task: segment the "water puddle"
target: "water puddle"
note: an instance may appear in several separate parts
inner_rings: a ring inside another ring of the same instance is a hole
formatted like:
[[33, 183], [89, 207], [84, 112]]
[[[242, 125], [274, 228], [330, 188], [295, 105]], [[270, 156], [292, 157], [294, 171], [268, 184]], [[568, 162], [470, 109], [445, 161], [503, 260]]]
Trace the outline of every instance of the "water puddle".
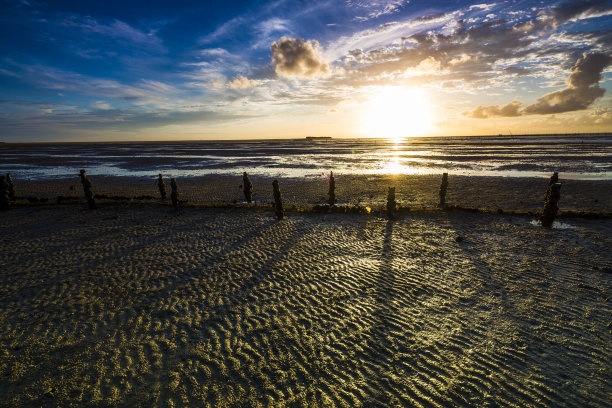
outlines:
[[[564, 230], [567, 229], [572, 229], [576, 227], [572, 225], [564, 222], [558, 221], [554, 221], [551, 228], [554, 229]], [[541, 227], [541, 224], [539, 220], [531, 220], [529, 223], [534, 226]]]

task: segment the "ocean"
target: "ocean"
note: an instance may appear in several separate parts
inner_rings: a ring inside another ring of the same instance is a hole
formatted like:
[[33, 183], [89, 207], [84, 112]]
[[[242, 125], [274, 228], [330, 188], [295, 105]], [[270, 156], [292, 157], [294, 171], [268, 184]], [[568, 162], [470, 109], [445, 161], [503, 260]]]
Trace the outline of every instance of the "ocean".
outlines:
[[564, 135], [410, 138], [399, 140], [375, 139], [304, 139], [225, 141], [129, 142], [77, 143], [0, 144], [0, 173], [9, 172], [18, 178], [36, 180], [74, 176], [82, 167], [91, 175], [145, 177], [155, 177], [159, 172], [168, 177], [188, 177], [215, 174], [241, 174], [244, 170], [253, 175], [277, 177], [317, 177], [330, 171], [340, 174], [435, 174], [443, 172], [461, 175], [520, 177], [549, 177], [553, 171], [561, 172], [564, 179], [612, 180], [612, 134], [598, 135]]

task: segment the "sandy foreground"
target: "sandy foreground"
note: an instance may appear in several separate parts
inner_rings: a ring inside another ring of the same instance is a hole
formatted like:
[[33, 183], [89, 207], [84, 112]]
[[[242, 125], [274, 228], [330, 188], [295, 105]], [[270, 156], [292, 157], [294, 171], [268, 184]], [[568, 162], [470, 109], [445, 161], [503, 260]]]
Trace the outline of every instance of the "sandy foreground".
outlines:
[[[237, 208], [185, 207], [177, 213], [159, 202], [102, 203], [92, 212], [83, 204], [20, 206], [0, 215], [0, 406], [140, 406], [281, 407], [496, 406], [600, 407], [612, 404], [612, 307], [612, 220], [563, 219], [554, 229], [544, 229], [522, 216], [433, 211], [404, 212], [394, 221], [377, 214], [290, 214], [279, 222], [267, 207]], [[464, 188], [485, 193], [476, 198], [464, 193], [452, 196], [452, 177], [448, 198], [468, 207], [470, 200], [494, 208], [539, 210], [543, 194], [539, 185], [528, 187], [517, 180], [492, 180]], [[237, 183], [231, 177], [201, 190], [195, 181], [182, 183], [186, 198], [202, 202], [241, 199]], [[562, 203], [575, 210], [610, 211], [608, 196], [598, 202], [604, 183], [575, 182], [584, 202], [569, 206], [577, 192], [562, 191]], [[412, 203], [435, 204], [439, 178], [405, 181], [400, 201], [414, 190]], [[155, 185], [108, 183], [116, 189], [103, 191], [105, 178], [91, 178], [101, 193], [156, 193]], [[287, 202], [316, 202], [325, 198], [324, 180], [309, 180], [310, 196], [286, 191]], [[385, 189], [363, 182], [345, 201], [382, 201]], [[53, 196], [63, 181], [17, 185], [19, 193]], [[501, 183], [521, 188], [519, 196], [493, 194]], [[255, 189], [257, 200], [269, 200]], [[224, 186], [238, 192], [230, 196]]]

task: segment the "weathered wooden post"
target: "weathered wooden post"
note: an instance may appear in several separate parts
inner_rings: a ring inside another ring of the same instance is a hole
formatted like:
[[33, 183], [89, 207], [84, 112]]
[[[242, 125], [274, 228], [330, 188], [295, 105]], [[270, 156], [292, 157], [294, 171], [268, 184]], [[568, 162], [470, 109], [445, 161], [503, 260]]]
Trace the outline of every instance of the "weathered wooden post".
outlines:
[[245, 198], [248, 204], [252, 202], [252, 195], [253, 187], [252, 183], [249, 178], [247, 172], [243, 172], [243, 190]]
[[174, 210], [178, 210], [179, 202], [179, 196], [178, 187], [175, 178], [171, 178], [171, 199]]
[[6, 180], [4, 176], [0, 175], [0, 210], [5, 211], [9, 209], [10, 208], [9, 191], [9, 185]]
[[336, 202], [335, 189], [335, 179], [333, 175], [333, 171], [330, 171], [329, 182], [329, 186], [328, 195], [329, 197], [328, 202], [330, 206], [334, 206]]
[[551, 188], [556, 182], [557, 184], [559, 179], [558, 174], [558, 172], [554, 172], [550, 179], [549, 179], [547, 191], [545, 197], [545, 203], [548, 201], [550, 193], [551, 193]]
[[6, 176], [6, 180], [8, 184], [8, 194], [9, 200], [14, 201], [16, 200], [16, 193], [14, 184], [10, 175], [10, 173], [7, 173]]
[[388, 189], [387, 204], [387, 213], [389, 218], [394, 218], [394, 214], [396, 210], [397, 204], [395, 198], [395, 187], [389, 187]]
[[167, 196], [165, 182], [164, 182], [162, 174], [160, 173], [158, 176], [158, 178], [157, 183], [161, 198], [161, 200], [165, 200]]
[[280, 220], [284, 218], [284, 211], [282, 202], [282, 198], [279, 186], [278, 180], [274, 180], [272, 184], [273, 186], [273, 192], [275, 204], [275, 210], [277, 218]]
[[561, 183], [553, 183], [549, 188], [549, 192], [547, 195], [547, 200], [545, 203], [540, 219], [542, 226], [549, 228], [551, 227], [557, 214], [558, 210], [558, 203], [560, 196]]
[[443, 175], [439, 193], [439, 198], [440, 198], [439, 202], [438, 207], [444, 208], [446, 204], [445, 202], [446, 194], [448, 186], [448, 173], [443, 173]]
[[86, 171], [82, 168], [80, 171], [80, 176], [83, 187], [84, 193], [84, 195], [87, 200], [90, 209], [96, 209], [97, 207], [92, 190], [91, 189], [92, 185], [86, 175]]

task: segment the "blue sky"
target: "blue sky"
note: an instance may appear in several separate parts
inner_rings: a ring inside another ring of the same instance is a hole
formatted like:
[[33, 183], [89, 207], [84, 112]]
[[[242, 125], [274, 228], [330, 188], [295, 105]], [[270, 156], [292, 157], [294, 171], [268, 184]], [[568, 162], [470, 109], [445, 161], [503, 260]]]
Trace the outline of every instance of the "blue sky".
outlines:
[[420, 0], [252, 1], [210, 2], [180, 1], [70, 1], [0, 0], [0, 141], [144, 140], [262, 138], [320, 136], [351, 137], [560, 132], [575, 131], [612, 131], [612, 56], [612, 4], [608, 1], [513, 1], [481, 2]]

